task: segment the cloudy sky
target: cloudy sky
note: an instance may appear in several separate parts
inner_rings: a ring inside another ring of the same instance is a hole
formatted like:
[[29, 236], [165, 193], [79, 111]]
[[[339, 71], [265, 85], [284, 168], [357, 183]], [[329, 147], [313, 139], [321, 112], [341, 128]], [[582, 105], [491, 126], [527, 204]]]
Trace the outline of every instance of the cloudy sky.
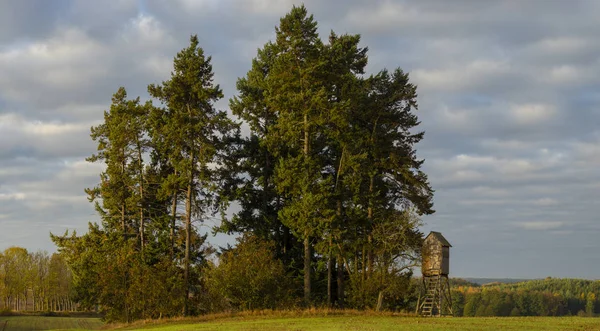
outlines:
[[[410, 73], [412, 81], [419, 86], [419, 114], [426, 137], [418, 147], [419, 156], [426, 159], [424, 168], [435, 191], [435, 214], [424, 218], [424, 231], [440, 230], [452, 244], [451, 275], [466, 277], [563, 277], [600, 278], [600, 129], [600, 1], [429, 1], [367, 0], [335, 1], [305, 0], [308, 10], [314, 14], [324, 37], [333, 29], [338, 33], [361, 33], [363, 45], [370, 47], [368, 72], [399, 67]], [[85, 230], [87, 222], [98, 220], [82, 189], [97, 184], [102, 167], [84, 162], [96, 147], [89, 137], [89, 127], [99, 123], [114, 91], [125, 85], [131, 97], [147, 98], [146, 85], [168, 79], [174, 54], [188, 44], [190, 34], [197, 34], [206, 53], [212, 55], [216, 79], [227, 96], [218, 106], [227, 109], [227, 99], [235, 94], [235, 80], [246, 73], [257, 49], [274, 37], [274, 27], [296, 0], [113, 0], [109, 1], [59, 0], [0, 0], [0, 250], [12, 245], [54, 251], [48, 235], [71, 229]]]

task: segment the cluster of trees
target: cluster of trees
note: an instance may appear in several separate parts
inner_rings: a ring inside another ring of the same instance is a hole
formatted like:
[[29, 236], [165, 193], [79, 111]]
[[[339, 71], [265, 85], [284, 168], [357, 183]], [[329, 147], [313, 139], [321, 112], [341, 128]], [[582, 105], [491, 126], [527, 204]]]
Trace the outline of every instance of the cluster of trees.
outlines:
[[550, 278], [543, 280], [535, 280], [513, 284], [500, 284], [484, 286], [455, 286], [452, 292], [453, 306], [455, 316], [563, 316], [567, 315], [594, 316], [600, 312], [600, 308], [598, 300], [600, 293], [600, 281], [592, 281], [576, 279], [555, 279]]
[[[366, 76], [367, 49], [359, 46], [360, 36], [330, 34], [326, 43], [317, 34], [317, 23], [303, 6], [293, 8], [276, 27], [276, 39], [260, 48], [249, 72], [237, 82], [238, 95], [230, 100], [231, 111], [241, 122], [236, 122], [223, 111], [215, 110], [214, 103], [224, 95], [214, 82], [210, 57], [205, 56], [196, 36], [191, 36], [190, 45], [176, 55], [170, 80], [147, 86], [152, 100], [142, 104], [139, 98], [129, 99], [123, 87], [116, 92], [102, 124], [93, 128], [91, 136], [98, 144], [98, 152], [87, 160], [106, 164], [98, 186], [86, 190], [101, 217], [101, 224], [90, 224], [87, 234], [67, 233], [52, 237], [73, 272], [78, 302], [85, 307], [101, 306], [109, 319], [129, 321], [138, 318], [194, 314], [225, 309], [251, 309], [303, 304], [364, 308], [396, 308], [406, 306], [411, 289], [411, 266], [417, 263], [422, 237], [418, 215], [433, 213], [432, 191], [414, 147], [423, 137], [416, 114], [416, 88], [401, 69]], [[200, 235], [197, 224], [218, 214], [223, 221], [217, 231], [242, 235], [237, 246], [218, 251], [219, 262], [208, 259], [214, 250], [206, 244], [207, 234]], [[231, 217], [225, 217], [232, 202], [240, 210]], [[240, 135], [241, 124], [249, 128], [249, 135]]]
[[307, 305], [317, 302], [340, 306], [369, 307], [382, 306], [384, 298], [396, 298], [398, 283], [408, 284], [408, 268], [414, 263], [422, 239], [416, 215], [432, 213], [432, 191], [425, 175], [420, 169], [422, 161], [417, 159], [414, 145], [422, 139], [424, 133], [414, 130], [419, 123], [414, 111], [417, 107], [415, 86], [408, 81], [408, 75], [398, 69], [364, 77], [364, 70], [367, 63], [367, 49], [359, 46], [359, 35], [336, 35], [333, 31], [325, 44], [317, 33], [317, 24], [304, 7], [298, 7], [282, 18], [276, 30], [276, 39], [259, 50], [250, 70], [237, 84], [239, 94], [230, 101], [231, 111], [249, 125], [251, 136], [244, 140], [233, 165], [238, 174], [235, 197], [242, 209], [234, 218], [224, 223], [221, 229], [228, 232], [249, 232], [275, 243], [276, 256], [303, 282], [303, 301]]
[[73, 295], [72, 275], [63, 258], [58, 254], [50, 255], [46, 252], [41, 251], [32, 253], [21, 247], [11, 247], [0, 253], [0, 295], [1, 299], [0, 308], [7, 310], [22, 311], [72, 311], [77, 309]]

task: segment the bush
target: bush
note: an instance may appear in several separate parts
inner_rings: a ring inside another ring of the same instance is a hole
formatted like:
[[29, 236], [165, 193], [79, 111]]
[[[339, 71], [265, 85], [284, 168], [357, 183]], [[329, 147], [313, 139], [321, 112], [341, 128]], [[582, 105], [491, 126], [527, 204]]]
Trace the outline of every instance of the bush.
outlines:
[[210, 299], [212, 307], [208, 307], [211, 311], [231, 309], [240, 310], [270, 309], [291, 307], [296, 303], [293, 296], [294, 280], [286, 275], [283, 263], [274, 257], [274, 244], [260, 239], [256, 237], [247, 235], [238, 240], [238, 245], [234, 248], [224, 252], [221, 256], [218, 265], [212, 265], [205, 270], [207, 291], [206, 296]]
[[519, 309], [515, 307], [511, 310], [510, 315], [512, 317], [522, 316], [521, 315], [521, 313]]
[[390, 273], [386, 270], [377, 269], [373, 273], [370, 278], [363, 278], [362, 274], [351, 274], [347, 292], [348, 298], [348, 303], [353, 307], [360, 309], [376, 309], [378, 305], [378, 299], [382, 296], [381, 309], [398, 311], [404, 309], [414, 310], [409, 304], [416, 302], [418, 294], [417, 290], [412, 288], [420, 284], [411, 284], [412, 273], [408, 272], [396, 274]]
[[0, 309], [0, 316], [10, 316], [14, 315], [13, 311], [9, 308], [7, 307]]

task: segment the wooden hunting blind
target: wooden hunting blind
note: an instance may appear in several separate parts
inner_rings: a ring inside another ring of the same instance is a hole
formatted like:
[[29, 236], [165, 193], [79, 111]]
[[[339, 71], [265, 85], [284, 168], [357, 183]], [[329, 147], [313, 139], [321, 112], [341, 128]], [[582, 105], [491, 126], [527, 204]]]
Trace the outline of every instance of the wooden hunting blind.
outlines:
[[422, 248], [422, 263], [421, 267], [423, 284], [422, 289], [417, 306], [417, 312], [423, 316], [435, 316], [452, 315], [452, 304], [448, 277], [449, 273], [449, 252], [451, 245], [440, 232], [431, 231], [424, 240]]
[[441, 233], [433, 231], [425, 238], [422, 249], [422, 272], [424, 276], [447, 275], [449, 274], [449, 250], [451, 246], [449, 242], [445, 239]]

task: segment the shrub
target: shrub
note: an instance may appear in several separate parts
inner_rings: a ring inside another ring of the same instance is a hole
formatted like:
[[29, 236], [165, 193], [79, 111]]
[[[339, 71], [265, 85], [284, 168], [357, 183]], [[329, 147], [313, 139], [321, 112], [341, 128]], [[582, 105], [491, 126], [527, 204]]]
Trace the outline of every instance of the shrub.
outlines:
[[286, 275], [283, 263], [274, 257], [274, 244], [249, 235], [247, 235], [238, 240], [238, 245], [234, 248], [224, 252], [221, 256], [218, 265], [213, 265], [207, 268], [206, 275], [207, 296], [213, 301], [211, 310], [225, 309], [229, 307], [238, 310], [270, 309], [290, 307], [294, 305], [293, 292], [294, 280]]

